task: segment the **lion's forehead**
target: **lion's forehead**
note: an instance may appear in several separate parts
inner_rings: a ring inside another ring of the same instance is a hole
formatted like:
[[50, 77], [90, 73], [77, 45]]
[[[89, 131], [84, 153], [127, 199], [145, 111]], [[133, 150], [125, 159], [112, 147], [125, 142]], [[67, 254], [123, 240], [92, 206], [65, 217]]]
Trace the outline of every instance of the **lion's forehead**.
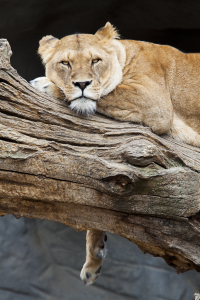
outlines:
[[58, 61], [67, 60], [73, 61], [75, 63], [78, 61], [87, 62], [93, 58], [106, 58], [108, 54], [102, 46], [98, 41], [98, 40], [95, 36], [87, 34], [75, 34], [73, 35], [67, 36], [63, 38], [60, 40], [55, 48], [53, 57], [53, 61], [54, 59]]
[[89, 48], [87, 47], [92, 47], [99, 48], [100, 45], [97, 38], [93, 35], [85, 34], [73, 34], [75, 35], [70, 35], [65, 37], [60, 40], [57, 46], [58, 51], [59, 50], [63, 49], [67, 49], [76, 51], [80, 51]]
[[80, 51], [65, 49], [65, 51], [61, 51], [57, 52], [57, 59], [60, 61], [64, 60], [68, 60], [73, 63], [80, 62], [85, 63], [89, 63], [87, 62], [94, 58], [102, 58], [102, 53], [101, 53], [95, 49], [90, 48], [88, 49], [87, 49]]

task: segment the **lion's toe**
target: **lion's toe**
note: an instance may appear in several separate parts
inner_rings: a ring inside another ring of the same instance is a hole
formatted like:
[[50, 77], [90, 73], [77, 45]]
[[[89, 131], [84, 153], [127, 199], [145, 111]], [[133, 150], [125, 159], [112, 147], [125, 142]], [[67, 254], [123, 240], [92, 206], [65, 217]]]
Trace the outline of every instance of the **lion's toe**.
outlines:
[[81, 278], [85, 285], [90, 285], [94, 283], [101, 273], [101, 265], [99, 266], [94, 266], [90, 267], [85, 264], [82, 269], [80, 274], [80, 278]]

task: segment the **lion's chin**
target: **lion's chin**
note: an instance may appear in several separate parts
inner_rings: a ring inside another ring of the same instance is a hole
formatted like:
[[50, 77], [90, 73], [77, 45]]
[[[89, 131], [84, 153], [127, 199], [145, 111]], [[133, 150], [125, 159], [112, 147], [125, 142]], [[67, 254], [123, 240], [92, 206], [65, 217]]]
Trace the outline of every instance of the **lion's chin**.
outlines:
[[77, 99], [71, 102], [71, 105], [70, 103], [69, 108], [79, 114], [83, 114], [88, 115], [94, 114], [96, 110], [96, 101], [82, 97], [82, 98]]

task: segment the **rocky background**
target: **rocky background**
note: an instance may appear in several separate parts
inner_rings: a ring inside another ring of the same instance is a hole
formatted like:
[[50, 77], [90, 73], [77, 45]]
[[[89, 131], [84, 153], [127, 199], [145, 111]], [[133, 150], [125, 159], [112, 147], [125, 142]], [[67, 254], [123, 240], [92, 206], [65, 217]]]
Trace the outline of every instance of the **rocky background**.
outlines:
[[[192, 271], [179, 275], [160, 258], [155, 258], [147, 254], [145, 255], [132, 243], [118, 236], [108, 234], [107, 255], [102, 271], [102, 275], [93, 286], [85, 287], [79, 278], [79, 273], [85, 260], [85, 232], [77, 232], [71, 228], [58, 223], [24, 218], [17, 220], [12, 216], [6, 216], [0, 219], [0, 300], [80, 300], [84, 299], [93, 300], [103, 299], [110, 300], [124, 300], [128, 299], [141, 300], [192, 300], [194, 292], [200, 290], [200, 274]], [[39, 0], [0, 0], [0, 38], [7, 38], [11, 45], [13, 52], [11, 62], [21, 76], [28, 80], [44, 75], [44, 69], [37, 54], [38, 42], [44, 35], [52, 34], [58, 38], [77, 32], [84, 33], [94, 33], [108, 21], [114, 24], [119, 30], [123, 38], [141, 40], [173, 46], [185, 52], [200, 52], [200, 5], [199, 0], [104, 0], [98, 1], [84, 0]]]

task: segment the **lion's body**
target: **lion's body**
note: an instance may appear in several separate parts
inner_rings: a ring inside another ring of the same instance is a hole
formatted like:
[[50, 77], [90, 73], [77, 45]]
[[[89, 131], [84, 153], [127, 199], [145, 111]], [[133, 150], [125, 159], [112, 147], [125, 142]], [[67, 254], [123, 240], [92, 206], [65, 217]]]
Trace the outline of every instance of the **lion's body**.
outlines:
[[167, 133], [180, 140], [196, 146], [200, 146], [200, 54], [185, 54], [170, 46], [158, 45], [144, 42], [124, 40], [119, 42], [123, 45], [126, 51], [126, 62], [123, 71], [123, 77], [122, 81], [113, 92], [100, 100], [97, 106], [97, 110], [116, 119], [135, 122], [140, 122], [152, 128], [153, 131], [159, 134], [163, 133]]
[[[154, 132], [158, 134], [167, 133], [178, 139], [195, 146], [200, 146], [200, 54], [185, 54], [172, 47], [137, 41], [125, 40], [116, 40], [117, 33], [111, 25], [107, 25], [94, 35], [82, 34], [72, 35], [59, 40], [49, 36], [43, 38], [40, 43], [39, 53], [46, 65], [46, 77], [57, 86], [48, 87], [47, 91], [55, 96], [60, 97], [60, 86], [66, 97], [66, 101], [70, 101], [70, 107], [78, 112], [89, 114], [98, 111], [116, 119], [141, 123], [152, 128]], [[75, 82], [93, 82], [86, 87], [82, 98], [80, 88], [75, 86]], [[97, 57], [101, 57], [101, 63], [92, 66], [91, 61]], [[70, 67], [60, 65], [62, 61], [70, 62]], [[41, 85], [34, 84], [41, 90]]]
[[[149, 127], [157, 134], [167, 133], [175, 138], [192, 145], [200, 147], [200, 54], [185, 54], [172, 47], [137, 41], [127, 40], [116, 40], [119, 36], [111, 24], [107, 23], [105, 27], [101, 28], [95, 35], [79, 34], [67, 36], [60, 40], [50, 36], [44, 37], [40, 42], [39, 53], [45, 65], [46, 77], [37, 78], [30, 83], [40, 90], [58, 98], [65, 98], [71, 109], [79, 113], [84, 113], [88, 115], [96, 111], [120, 120], [141, 123]], [[87, 259], [80, 276], [87, 284], [91, 284], [98, 276], [100, 272], [100, 267], [105, 256], [104, 241], [104, 233], [89, 230], [87, 240]]]

